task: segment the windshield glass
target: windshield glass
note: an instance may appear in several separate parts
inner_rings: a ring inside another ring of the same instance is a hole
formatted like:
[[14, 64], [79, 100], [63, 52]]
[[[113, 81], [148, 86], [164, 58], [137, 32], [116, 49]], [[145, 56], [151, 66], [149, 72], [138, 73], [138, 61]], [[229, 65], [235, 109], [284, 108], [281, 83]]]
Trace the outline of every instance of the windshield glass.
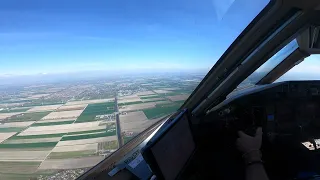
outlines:
[[47, 179], [74, 179], [102, 160], [138, 134], [162, 118], [177, 110], [196, 87], [208, 71], [245, 28], [269, 2], [268, 0], [228, 0], [224, 1], [216, 0], [139, 0], [135, 1], [117, 0], [9, 0], [2, 0], [0, 4], [0, 65], [0, 179], [28, 179], [32, 178]]
[[237, 87], [238, 90], [241, 89], [248, 87], [250, 87], [258, 82], [265, 76], [273, 69], [284, 60], [293, 52], [298, 48], [298, 44], [295, 38], [293, 41], [292, 41], [275, 54], [268, 60], [257, 69]]
[[303, 80], [320, 80], [320, 55], [319, 55], [313, 54], [315, 55], [311, 55], [303, 60], [304, 61], [300, 61], [291, 69], [277, 80], [276, 82], [296, 80], [298, 81]]

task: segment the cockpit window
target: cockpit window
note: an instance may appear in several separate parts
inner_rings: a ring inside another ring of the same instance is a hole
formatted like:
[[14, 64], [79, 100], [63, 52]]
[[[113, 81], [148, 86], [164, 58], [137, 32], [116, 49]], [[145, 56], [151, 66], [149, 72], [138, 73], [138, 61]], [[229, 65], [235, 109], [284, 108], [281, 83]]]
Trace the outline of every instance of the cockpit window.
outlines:
[[320, 55], [318, 55], [314, 54], [306, 58], [302, 61], [298, 61], [294, 67], [278, 79], [276, 82], [286, 81], [297, 80], [299, 81], [304, 80], [320, 80]]
[[27, 0], [1, 0], [0, 5], [0, 123], [0, 179], [29, 179], [37, 177], [41, 179], [75, 179], [155, 123], [176, 111], [184, 102], [200, 82], [205, 75], [238, 36], [267, 5], [270, 0], [128, 0]]
[[298, 48], [298, 44], [295, 38], [293, 41], [292, 41], [275, 54], [268, 60], [262, 65], [257, 69], [247, 78], [238, 86], [238, 89], [240, 89], [244, 87], [248, 87], [254, 85], [265, 76], [279, 64], [284, 60], [293, 52]]

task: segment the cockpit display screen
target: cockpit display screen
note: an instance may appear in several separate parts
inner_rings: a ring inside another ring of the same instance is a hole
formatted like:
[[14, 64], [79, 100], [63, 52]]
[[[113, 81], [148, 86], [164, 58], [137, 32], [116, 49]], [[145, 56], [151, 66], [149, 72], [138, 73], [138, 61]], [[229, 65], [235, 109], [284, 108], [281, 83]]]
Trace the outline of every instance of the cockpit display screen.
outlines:
[[188, 117], [186, 113], [178, 117], [169, 125], [170, 127], [156, 139], [150, 148], [150, 151], [153, 157], [153, 160], [156, 165], [156, 170], [160, 171], [162, 177], [158, 179], [172, 180], [177, 178], [177, 177], [182, 170], [184, 166], [192, 155], [195, 149], [195, 145], [192, 134], [189, 124]]

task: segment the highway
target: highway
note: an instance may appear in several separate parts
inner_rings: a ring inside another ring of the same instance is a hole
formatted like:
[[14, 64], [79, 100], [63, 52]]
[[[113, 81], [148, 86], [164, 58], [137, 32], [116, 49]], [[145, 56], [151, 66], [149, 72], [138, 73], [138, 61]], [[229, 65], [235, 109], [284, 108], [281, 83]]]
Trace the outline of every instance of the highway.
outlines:
[[116, 123], [116, 127], [117, 127], [116, 129], [118, 142], [118, 146], [119, 148], [123, 146], [123, 140], [121, 136], [121, 129], [119, 115], [118, 105], [117, 100], [117, 96], [115, 96], [115, 105], [114, 110], [115, 108]]

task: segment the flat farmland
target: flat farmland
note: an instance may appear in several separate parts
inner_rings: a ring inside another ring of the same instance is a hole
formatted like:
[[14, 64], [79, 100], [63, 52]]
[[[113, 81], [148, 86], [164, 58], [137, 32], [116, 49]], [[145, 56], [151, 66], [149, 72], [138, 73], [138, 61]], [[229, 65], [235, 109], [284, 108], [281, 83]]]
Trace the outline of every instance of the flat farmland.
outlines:
[[84, 111], [82, 110], [75, 110], [71, 111], [58, 111], [52, 112], [46, 116], [42, 118], [42, 120], [51, 119], [59, 119], [72, 118], [76, 118], [80, 116], [80, 114]]
[[57, 105], [53, 105], [41, 106], [37, 106], [32, 108], [27, 111], [28, 112], [40, 112], [47, 111], [51, 111], [55, 110], [61, 106], [63, 104], [59, 104]]
[[0, 151], [0, 164], [4, 161], [42, 161], [46, 159], [46, 158], [50, 153], [50, 151]]
[[61, 152], [51, 152], [47, 158], [48, 159], [58, 159], [75, 158], [79, 158], [93, 156], [97, 156], [97, 154], [96, 150], [84, 150], [82, 151], [77, 151]]
[[102, 103], [113, 102], [114, 100], [114, 98], [108, 98], [110, 99], [105, 99], [91, 100], [75, 101], [71, 101], [66, 103], [65, 105], [67, 106], [72, 105], [85, 104], [89, 104]]
[[152, 91], [145, 91], [141, 92], [135, 94], [140, 96], [141, 94], [141, 96], [145, 95], [149, 95], [156, 94]]
[[95, 117], [98, 115], [101, 115], [114, 113], [114, 102], [105, 102], [107, 103], [102, 103], [90, 104], [88, 105], [77, 119], [75, 122], [76, 123], [86, 122], [95, 121]]
[[144, 111], [137, 111], [135, 112], [130, 112], [125, 115], [121, 115], [119, 116], [120, 120], [120, 124], [122, 132], [132, 132], [136, 134], [141, 132], [156, 122], [148, 119], [143, 112]]
[[98, 124], [100, 124], [99, 120], [94, 122], [77, 123], [69, 124], [58, 125], [46, 126], [40, 126], [30, 127], [27, 129], [18, 134], [18, 136], [37, 135], [53, 134], [66, 133], [73, 132], [88, 131], [92, 130], [105, 129], [106, 127], [105, 125], [101, 126]]
[[42, 119], [41, 119], [35, 123], [42, 123], [53, 122], [68, 121], [74, 121], [77, 119], [75, 118], [63, 118], [61, 119], [44, 119], [46, 120]]
[[91, 167], [97, 164], [105, 158], [102, 156], [95, 156], [93, 157], [74, 158], [64, 159], [48, 159], [44, 161], [43, 161], [39, 167], [40, 171], [42, 169], [71, 169], [80, 168]]
[[41, 162], [37, 162], [35, 161], [31, 162], [25, 161], [16, 161], [12, 162], [1, 162], [0, 165], [0, 173], [6, 173], [10, 172], [13, 173], [17, 172], [20, 174], [31, 174], [37, 171], [39, 166], [40, 166]]
[[34, 126], [45, 126], [58, 125], [67, 124], [71, 124], [76, 120], [64, 120], [62, 121], [58, 121], [54, 122], [54, 121], [50, 122], [46, 122], [40, 121], [39, 123], [35, 123], [31, 125]]
[[55, 137], [43, 138], [39, 138], [23, 139], [9, 139], [2, 143], [5, 144], [14, 144], [29, 143], [34, 143], [49, 142], [59, 142], [62, 137], [62, 136], [60, 137]]
[[0, 128], [15, 127], [26, 127], [34, 123], [36, 121], [28, 121], [26, 122], [12, 122], [1, 124], [0, 123]]
[[150, 102], [148, 103], [141, 103], [132, 105], [120, 106], [119, 109], [120, 112], [130, 111], [134, 111], [144, 109], [155, 108], [155, 104], [156, 105], [154, 102]]
[[124, 103], [137, 102], [141, 101], [139, 102], [143, 101], [138, 97], [140, 96], [134, 95], [130, 96], [126, 96], [118, 98], [118, 103], [121, 103], [119, 104]]
[[123, 106], [132, 105], [144, 103], [143, 101], [132, 101], [134, 102], [130, 102], [118, 103], [118, 106]]
[[38, 143], [27, 143], [11, 144], [7, 144], [1, 143], [0, 145], [0, 149], [9, 149], [14, 148], [12, 149], [17, 148], [15, 149], [19, 148], [21, 149], [32, 148], [52, 148], [58, 143], [56, 142], [42, 142]]
[[69, 145], [59, 145], [55, 146], [55, 148], [51, 151], [54, 152], [65, 152], [82, 151], [88, 151], [86, 150], [96, 151], [98, 146], [98, 143], [91, 143], [89, 144], [85, 144]]
[[12, 113], [1, 113], [0, 116], [0, 120], [2, 120], [13, 116], [16, 115], [21, 114], [18, 112], [14, 112]]
[[114, 136], [96, 137], [97, 138], [85, 139], [72, 140], [60, 141], [57, 145], [57, 147], [62, 146], [71, 146], [76, 145], [87, 144], [103, 142], [112, 141], [117, 140], [117, 138], [114, 134]]
[[141, 101], [146, 102], [150, 102], [163, 101], [167, 99], [162, 98], [147, 98], [149, 99], [144, 99]]
[[163, 97], [157, 94], [153, 94], [151, 95], [140, 96], [139, 95], [140, 99], [144, 100], [145, 99], [154, 98], [158, 98]]
[[81, 110], [85, 109], [88, 104], [78, 104], [76, 105], [66, 105], [68, 106], [64, 105], [59, 107], [56, 111], [66, 111], [77, 110]]
[[12, 116], [9, 118], [8, 118], [6, 122], [18, 122], [33, 121], [37, 121], [44, 117], [50, 113], [52, 112], [31, 112], [29, 113], [23, 113]]
[[146, 115], [148, 119], [153, 119], [158, 118], [162, 116], [165, 116], [172, 113], [176, 112], [181, 106], [181, 104], [177, 104], [171, 103], [173, 104], [166, 104], [158, 105], [154, 108], [146, 109], [143, 110], [144, 114]]
[[17, 108], [8, 108], [0, 110], [0, 113], [6, 113], [21, 112], [25, 112], [31, 108], [29, 107], [19, 107]]
[[67, 135], [62, 138], [61, 141], [79, 140], [84, 139], [88, 139], [104, 137], [115, 136], [116, 134], [116, 132], [114, 131], [112, 132], [107, 132], [91, 133], [85, 134], [71, 135]]
[[7, 139], [16, 134], [16, 132], [9, 132], [5, 133], [0, 133], [0, 143]]
[[168, 96], [165, 97], [169, 99], [172, 101], [182, 101], [186, 100], [189, 96], [189, 94], [182, 94], [182, 95]]
[[8, 127], [6, 128], [0, 128], [0, 132], [4, 133], [7, 132], [19, 132], [24, 129], [26, 128], [22, 127]]

